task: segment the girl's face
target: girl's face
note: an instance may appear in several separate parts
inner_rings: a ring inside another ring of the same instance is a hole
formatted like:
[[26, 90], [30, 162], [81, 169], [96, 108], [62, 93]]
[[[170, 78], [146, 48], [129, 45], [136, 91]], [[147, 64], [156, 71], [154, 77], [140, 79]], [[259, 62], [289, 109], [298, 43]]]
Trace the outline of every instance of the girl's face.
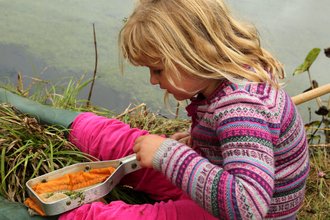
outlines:
[[[207, 98], [213, 91], [216, 87], [218, 85], [219, 81], [212, 79], [205, 79], [194, 77], [189, 76], [185, 71], [180, 68], [178, 70], [182, 78], [180, 85], [179, 80], [170, 69], [169, 74], [172, 78], [175, 84], [175, 87], [171, 84], [165, 74], [165, 67], [163, 63], [155, 64], [149, 64], [145, 65], [150, 69], [150, 82], [153, 86], [159, 84], [161, 89], [165, 89], [174, 96], [175, 99], [179, 101], [192, 98], [197, 94], [201, 93]], [[182, 91], [178, 88], [182, 88], [186, 91]]]

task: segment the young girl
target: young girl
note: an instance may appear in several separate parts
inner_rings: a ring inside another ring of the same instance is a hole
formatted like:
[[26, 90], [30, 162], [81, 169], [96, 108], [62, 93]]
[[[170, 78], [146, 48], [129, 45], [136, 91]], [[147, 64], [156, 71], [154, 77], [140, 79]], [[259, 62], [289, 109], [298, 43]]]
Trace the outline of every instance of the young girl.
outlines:
[[[120, 49], [126, 59], [134, 65], [147, 66], [150, 70], [150, 83], [166, 90], [166, 94], [171, 93], [178, 101], [190, 99], [191, 103], [187, 106], [188, 115], [192, 117], [191, 135], [193, 144], [193, 149], [174, 140], [152, 135], [137, 137], [134, 148], [141, 166], [155, 169], [161, 172], [174, 184], [185, 192], [194, 201], [214, 216], [223, 219], [294, 219], [303, 201], [307, 175], [309, 170], [309, 156], [303, 122], [293, 102], [279, 84], [278, 78], [283, 78], [283, 66], [268, 52], [261, 48], [257, 30], [253, 27], [234, 18], [222, 0], [144, 0], [134, 11], [119, 36]], [[172, 137], [177, 140], [187, 134], [179, 134]]]
[[[128, 125], [114, 119], [109, 119], [87, 113], [67, 117], [66, 121], [72, 121], [70, 140], [83, 151], [103, 160], [111, 160], [120, 158], [136, 152], [140, 165], [146, 168], [127, 175], [122, 182], [148, 193], [150, 197], [161, 202], [155, 204], [129, 205], [119, 201], [107, 205], [97, 202], [85, 205], [62, 215], [59, 219], [190, 219], [282, 219], [293, 220], [302, 204], [309, 167], [308, 149], [302, 120], [293, 102], [279, 84], [278, 79], [284, 77], [282, 66], [269, 52], [261, 48], [257, 30], [252, 26], [237, 20], [232, 16], [222, 0], [143, 0], [136, 8], [119, 34], [119, 46], [122, 56], [134, 65], [147, 66], [150, 70], [150, 83], [166, 90], [166, 97], [170, 92], [178, 101], [190, 99], [191, 103], [187, 107], [188, 114], [192, 119], [191, 133], [176, 134], [169, 139], [136, 129], [130, 129]], [[178, 142], [177, 140], [191, 134], [190, 146]], [[18, 107], [22, 112], [34, 112], [33, 109], [23, 110], [27, 105]], [[47, 110], [45, 116], [38, 115], [42, 121], [51, 112]]]

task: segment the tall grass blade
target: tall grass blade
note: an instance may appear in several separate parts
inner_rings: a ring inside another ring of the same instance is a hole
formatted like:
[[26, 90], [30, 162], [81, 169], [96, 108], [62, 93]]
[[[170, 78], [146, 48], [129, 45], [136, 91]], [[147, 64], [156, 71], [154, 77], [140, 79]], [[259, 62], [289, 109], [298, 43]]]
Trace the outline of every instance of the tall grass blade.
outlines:
[[2, 149], [1, 158], [1, 174], [2, 184], [1, 182], [2, 188], [5, 192], [7, 188], [6, 189], [5, 174], [5, 157], [6, 149], [5, 145]]

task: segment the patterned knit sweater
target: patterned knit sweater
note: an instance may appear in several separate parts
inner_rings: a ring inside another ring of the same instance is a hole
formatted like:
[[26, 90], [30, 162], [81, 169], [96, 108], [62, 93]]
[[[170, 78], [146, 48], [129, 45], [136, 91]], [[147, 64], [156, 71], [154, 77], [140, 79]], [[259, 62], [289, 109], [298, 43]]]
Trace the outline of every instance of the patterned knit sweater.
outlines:
[[206, 100], [200, 97], [191, 98], [191, 104], [187, 107], [188, 115], [192, 117], [192, 125], [191, 134], [194, 145], [193, 149], [169, 138], [161, 145], [154, 158], [154, 168], [165, 174], [170, 181], [183, 190], [199, 205], [216, 217], [223, 219], [282, 219], [291, 216], [297, 212], [303, 201], [307, 175], [309, 171], [309, 165], [308, 146], [302, 120], [293, 102], [283, 89], [275, 89], [269, 83], [237, 85], [225, 80], [215, 90]]

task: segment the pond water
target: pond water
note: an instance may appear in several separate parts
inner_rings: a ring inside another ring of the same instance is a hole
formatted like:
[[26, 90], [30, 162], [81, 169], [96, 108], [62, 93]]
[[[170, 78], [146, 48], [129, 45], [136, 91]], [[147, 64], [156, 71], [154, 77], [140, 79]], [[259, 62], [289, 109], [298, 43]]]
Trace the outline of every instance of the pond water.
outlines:
[[[98, 105], [121, 114], [131, 101], [137, 104], [144, 102], [154, 111], [161, 110], [161, 113], [169, 115], [163, 103], [164, 92], [157, 87], [149, 85], [149, 74], [147, 69], [134, 67], [127, 68], [123, 77], [118, 70], [117, 39], [118, 32], [124, 23], [123, 19], [129, 16], [134, 7], [132, 0], [100, 0], [96, 1], [78, 0], [60, 0], [54, 1], [32, 0], [0, 0], [0, 76], [9, 78], [12, 82], [16, 82], [18, 72], [25, 76], [35, 76], [48, 67], [40, 78], [45, 81], [71, 76], [80, 77], [86, 72], [85, 80], [93, 76], [95, 61], [93, 30], [93, 22], [95, 25], [98, 54], [98, 68], [97, 74], [105, 73], [102, 78], [96, 80], [91, 101], [93, 105]], [[307, 72], [293, 77], [292, 74], [296, 67], [302, 63], [310, 50], [316, 47], [322, 49], [321, 53], [311, 68], [312, 78], [317, 80], [320, 86], [329, 83], [330, 65], [330, 59], [325, 57], [323, 49], [329, 47], [330, 23], [329, 15], [330, 7], [329, 0], [310, 1], [306, 0], [280, 0], [276, 1], [262, 0], [226, 0], [237, 13], [255, 23], [265, 41], [263, 45], [272, 51], [279, 60], [286, 65], [287, 79], [291, 80], [285, 87], [290, 96], [298, 95], [310, 86]], [[309, 119], [308, 106], [314, 112], [317, 108], [316, 101], [314, 100], [298, 106], [306, 123]], [[80, 99], [87, 99], [90, 85], [80, 95]], [[25, 77], [24, 82], [25, 89], [33, 80]], [[322, 100], [327, 103], [328, 96], [323, 96]], [[312, 120], [318, 118], [313, 112]], [[183, 108], [180, 117], [185, 115]], [[1, 82], [5, 82], [6, 78], [1, 78]]]

